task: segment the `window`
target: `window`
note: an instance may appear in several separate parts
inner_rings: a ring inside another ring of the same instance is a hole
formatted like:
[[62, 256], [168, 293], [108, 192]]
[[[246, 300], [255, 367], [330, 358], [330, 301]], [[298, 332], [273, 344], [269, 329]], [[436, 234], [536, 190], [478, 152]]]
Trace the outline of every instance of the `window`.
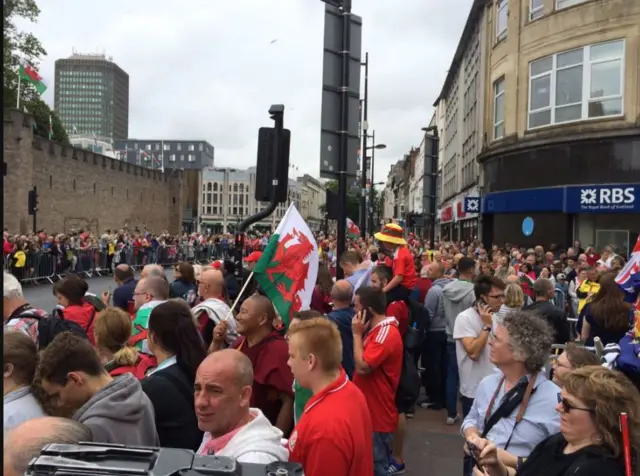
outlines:
[[160, 144], [155, 144], [155, 150], [158, 151], [160, 150]]
[[169, 151], [170, 149], [170, 144], [165, 144], [164, 143], [163, 148], [165, 151]]
[[152, 146], [151, 144], [147, 144], [145, 148], [146, 148], [147, 151], [151, 151], [152, 150]]
[[556, 0], [556, 9], [560, 10], [561, 9], [567, 8], [587, 1], [589, 0]]
[[188, 151], [193, 151], [195, 150], [195, 146], [193, 144], [189, 144], [188, 147]]
[[170, 154], [169, 159], [169, 161], [174, 162], [176, 161], [176, 155], [174, 154]]
[[507, 37], [508, 10], [508, 0], [498, 0], [497, 6], [496, 25], [496, 34], [497, 42]]
[[177, 145], [177, 150], [180, 151], [182, 150], [182, 145], [183, 144], [179, 143]]
[[504, 135], [505, 96], [505, 81], [504, 77], [497, 80], [494, 84], [494, 128], [493, 139], [501, 139]]
[[579, 48], [539, 59], [530, 63], [529, 129], [550, 125], [600, 117], [615, 116], [623, 114], [624, 48], [624, 40], [619, 40]]
[[185, 158], [184, 154], [180, 154], [180, 160], [183, 161], [185, 160]]
[[199, 145], [199, 151], [203, 151], [203, 145], [201, 142]]
[[535, 20], [543, 16], [544, 0], [529, 0], [529, 17], [530, 21]]
[[196, 156], [195, 158], [195, 154], [188, 154], [188, 161], [191, 162], [195, 162]]

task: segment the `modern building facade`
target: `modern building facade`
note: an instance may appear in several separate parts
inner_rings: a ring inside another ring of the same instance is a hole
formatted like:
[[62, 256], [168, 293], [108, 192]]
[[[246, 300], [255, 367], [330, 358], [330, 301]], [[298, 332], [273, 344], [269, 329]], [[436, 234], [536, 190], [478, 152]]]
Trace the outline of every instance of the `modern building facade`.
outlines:
[[68, 58], [55, 61], [55, 80], [54, 99], [56, 112], [69, 136], [80, 135], [89, 135], [110, 143], [128, 137], [129, 123], [129, 75], [108, 57], [102, 54], [74, 54]]
[[170, 169], [200, 170], [214, 166], [214, 146], [203, 140], [188, 140], [130, 139], [115, 141], [114, 148], [116, 152], [124, 161], [155, 169], [161, 168]]
[[479, 235], [480, 226], [479, 209], [467, 209], [467, 203], [479, 203], [481, 183], [480, 171], [477, 159], [482, 149], [483, 138], [484, 96], [484, 74], [486, 58], [486, 37], [485, 12], [486, 0], [476, 0], [473, 4], [441, 92], [434, 105], [437, 110], [441, 110], [444, 127], [439, 137], [443, 150], [441, 173], [440, 234], [443, 239], [460, 240], [469, 240]]
[[[640, 30], [640, 2], [632, 0], [503, 0], [487, 3], [485, 12], [486, 78], [483, 91], [486, 107], [483, 116], [485, 142], [479, 159], [484, 172], [484, 195], [482, 206], [485, 243], [515, 242], [525, 246], [554, 243], [565, 245], [575, 240], [601, 248], [608, 244], [615, 245], [624, 255], [640, 231]], [[533, 231], [522, 232], [525, 217], [534, 221]]]
[[[208, 167], [203, 170], [202, 177], [199, 211], [199, 221], [200, 231], [214, 233], [231, 233], [243, 219], [255, 214], [267, 207], [268, 203], [255, 201], [256, 168], [241, 169]], [[287, 203], [279, 204], [274, 213], [269, 217], [253, 225], [256, 230], [274, 230], [291, 203], [295, 203], [299, 211], [301, 207], [302, 184], [294, 180], [289, 180], [289, 199]]]

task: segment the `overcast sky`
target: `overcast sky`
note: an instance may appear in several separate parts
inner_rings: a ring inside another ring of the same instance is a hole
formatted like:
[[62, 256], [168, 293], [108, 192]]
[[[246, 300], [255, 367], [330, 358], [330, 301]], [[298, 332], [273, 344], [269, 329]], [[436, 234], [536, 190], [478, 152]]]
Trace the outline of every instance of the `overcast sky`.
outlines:
[[[297, 166], [299, 173], [319, 174], [320, 111], [324, 4], [319, 0], [111, 0], [107, 2], [80, 0], [39, 0], [41, 15], [38, 24], [21, 24], [40, 38], [48, 54], [40, 64], [41, 75], [53, 85], [55, 60], [72, 54], [73, 49], [85, 53], [104, 52], [130, 75], [130, 138], [204, 139], [215, 145], [215, 166], [242, 167], [255, 165], [258, 127], [272, 125], [266, 112], [272, 103], [285, 103], [285, 126], [292, 130], [291, 162]], [[473, 0], [353, 0], [353, 12], [363, 18], [363, 51], [369, 51], [369, 126], [376, 131], [377, 142], [387, 144], [387, 149], [376, 152], [375, 181], [385, 181], [390, 166], [421, 140], [421, 128], [429, 123], [433, 110], [432, 105], [440, 91]], [[45, 100], [53, 106], [53, 86], [45, 95]]]

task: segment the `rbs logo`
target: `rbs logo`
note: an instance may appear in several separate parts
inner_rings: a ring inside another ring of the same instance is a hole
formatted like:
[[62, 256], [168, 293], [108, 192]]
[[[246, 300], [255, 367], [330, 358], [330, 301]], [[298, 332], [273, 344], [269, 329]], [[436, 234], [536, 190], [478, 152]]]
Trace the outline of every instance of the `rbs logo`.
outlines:
[[584, 206], [594, 206], [606, 208], [610, 206], [625, 206], [633, 205], [635, 198], [634, 187], [629, 187], [627, 188], [611, 188], [589, 189], [581, 189], [580, 194], [580, 204]]

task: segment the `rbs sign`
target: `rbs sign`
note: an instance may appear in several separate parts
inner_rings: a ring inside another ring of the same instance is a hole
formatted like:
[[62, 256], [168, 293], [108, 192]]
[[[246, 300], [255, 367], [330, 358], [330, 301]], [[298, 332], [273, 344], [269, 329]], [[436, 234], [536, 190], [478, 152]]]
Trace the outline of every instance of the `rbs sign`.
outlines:
[[[590, 186], [586, 187], [571, 187], [568, 191], [567, 197], [569, 212], [633, 212], [637, 209], [636, 192], [636, 187], [632, 186]], [[575, 207], [575, 201], [579, 201], [579, 206]]]

